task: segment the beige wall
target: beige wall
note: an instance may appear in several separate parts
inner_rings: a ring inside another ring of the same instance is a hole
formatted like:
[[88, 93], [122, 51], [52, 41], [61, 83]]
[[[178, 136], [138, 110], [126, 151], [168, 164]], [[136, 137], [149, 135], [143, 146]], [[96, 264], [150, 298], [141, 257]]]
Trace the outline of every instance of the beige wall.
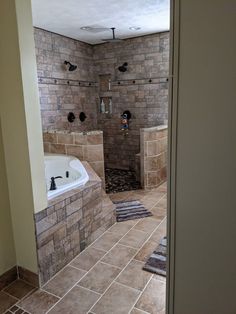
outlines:
[[0, 110], [2, 125], [2, 133], [5, 156], [10, 203], [16, 254], [17, 264], [32, 271], [37, 271], [37, 263], [35, 243], [35, 234], [33, 217], [33, 213], [41, 210], [47, 206], [44, 176], [43, 151], [40, 116], [36, 80], [36, 65], [34, 47], [30, 0], [13, 1], [3, 0], [0, 3], [0, 66], [1, 70], [0, 79]]
[[[168, 301], [171, 305], [168, 313], [183, 314], [225, 314], [236, 313], [236, 251], [235, 247], [236, 233], [236, 105], [236, 14], [236, 0], [196, 1], [182, 0], [174, 2], [176, 13], [180, 16], [179, 49], [179, 73], [174, 72], [174, 101], [173, 105], [174, 113], [171, 126], [174, 139], [171, 146], [172, 166], [176, 166], [176, 172], [171, 167], [171, 196], [170, 200], [171, 210], [169, 218], [172, 222], [175, 215], [176, 233], [175, 237], [176, 251], [171, 257], [175, 262], [175, 268], [170, 268], [170, 294], [175, 298]], [[174, 66], [178, 60], [178, 47], [175, 45]], [[177, 142], [177, 160], [175, 165], [174, 154]], [[173, 127], [177, 119], [177, 136]], [[175, 38], [178, 34], [178, 27], [175, 23]], [[174, 238], [170, 237], [170, 243], [172, 248]], [[176, 11], [180, 2], [180, 14]], [[176, 190], [174, 184], [176, 174]]]
[[10, 213], [10, 207], [8, 194], [8, 190], [6, 174], [3, 147], [1, 129], [1, 120], [0, 123], [0, 179], [0, 275], [2, 274], [16, 265], [16, 260], [14, 244], [12, 229], [12, 225]]

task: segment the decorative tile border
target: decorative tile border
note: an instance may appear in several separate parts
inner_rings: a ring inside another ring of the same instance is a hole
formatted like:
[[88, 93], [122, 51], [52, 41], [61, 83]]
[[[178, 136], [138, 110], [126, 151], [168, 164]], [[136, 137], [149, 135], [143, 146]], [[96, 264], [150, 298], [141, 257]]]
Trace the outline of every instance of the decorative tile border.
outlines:
[[53, 77], [38, 77], [38, 82], [39, 84], [56, 85], [67, 85], [72, 86], [89, 87], [97, 87], [98, 85], [98, 83], [93, 81], [85, 81], [68, 79], [64, 79]]

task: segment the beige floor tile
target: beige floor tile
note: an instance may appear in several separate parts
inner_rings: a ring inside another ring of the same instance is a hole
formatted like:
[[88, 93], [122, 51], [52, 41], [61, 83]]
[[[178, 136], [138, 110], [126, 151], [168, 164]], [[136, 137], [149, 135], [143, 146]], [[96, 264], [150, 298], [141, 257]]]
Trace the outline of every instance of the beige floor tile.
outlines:
[[95, 305], [92, 309], [91, 311], [96, 314], [128, 314], [140, 293], [138, 290], [132, 289], [128, 287], [126, 287], [117, 283], [113, 283], [111, 286], [102, 297]]
[[88, 271], [89, 270], [107, 253], [103, 250], [98, 249], [91, 247], [89, 247], [81, 253], [79, 254], [77, 258], [73, 260], [73, 261], [69, 264], [77, 268]]
[[18, 300], [8, 295], [1, 291], [0, 292], [0, 314], [2, 314], [13, 305], [18, 301]]
[[157, 204], [158, 207], [166, 209], [167, 207], [167, 198], [165, 197], [163, 197]]
[[145, 218], [141, 219], [139, 223], [134, 226], [134, 229], [140, 230], [149, 234], [153, 232], [155, 228], [159, 225], [159, 222], [157, 220], [150, 217]]
[[147, 239], [149, 237], [148, 233], [146, 233], [140, 230], [132, 229], [120, 240], [120, 242], [118, 243], [122, 244], [135, 248], [141, 248], [141, 247]]
[[126, 200], [132, 193], [132, 191], [126, 191], [117, 193], [111, 194], [109, 194], [110, 199], [113, 201], [117, 201]]
[[36, 288], [23, 281], [19, 279], [15, 281], [6, 288], [3, 290], [12, 296], [18, 299], [21, 299], [34, 290]]
[[109, 230], [109, 232], [115, 233], [123, 236], [125, 234], [132, 228], [132, 223], [128, 223], [130, 220], [125, 224], [123, 222], [119, 222], [113, 225]]
[[119, 268], [99, 262], [94, 268], [90, 270], [86, 276], [78, 283], [78, 285], [99, 293], [103, 293], [111, 283], [117, 276], [121, 270]]
[[65, 295], [82, 277], [86, 272], [86, 271], [74, 268], [75, 267], [67, 266], [52, 279], [43, 287], [43, 289], [57, 296], [61, 297]]
[[125, 224], [133, 226], [137, 224], [140, 220], [141, 219], [132, 219], [134, 220], [130, 220], [119, 222], [119, 224]]
[[32, 294], [24, 300], [20, 301], [18, 305], [24, 309], [25, 310], [33, 314], [44, 314], [60, 299], [46, 292], [41, 290], [38, 290]]
[[154, 274], [153, 277], [153, 279], [165, 282], [166, 284], [166, 277], [156, 274]]
[[75, 286], [60, 302], [56, 304], [56, 305], [53, 309], [48, 312], [51, 314], [84, 314], [88, 312], [88, 311], [93, 305], [99, 299], [100, 295], [94, 292], [86, 290], [81, 287]]
[[151, 209], [152, 214], [153, 214], [152, 218], [158, 220], [159, 222], [163, 220], [166, 216], [167, 212], [165, 208], [161, 208], [156, 205]]
[[102, 259], [102, 263], [103, 262], [122, 268], [126, 266], [127, 264], [135, 254], [138, 251], [135, 249], [131, 248], [118, 244], [116, 246], [112, 248], [112, 250], [108, 252], [108, 254]]
[[147, 259], [157, 247], [157, 243], [153, 241], [148, 240], [144, 245], [138, 252], [135, 256], [134, 259], [144, 262], [146, 262]]
[[132, 314], [144, 314], [148, 312], [145, 312], [136, 308], [135, 308], [129, 313]]
[[150, 241], [153, 241], [159, 244], [160, 240], [165, 236], [166, 236], [166, 219], [161, 222], [161, 223], [151, 236], [150, 239]]
[[138, 300], [135, 306], [137, 308], [145, 311], [152, 314], [165, 314], [165, 283], [157, 280], [151, 279], [151, 280], [142, 294]]
[[122, 235], [117, 234], [108, 232], [106, 232], [96, 241], [92, 244], [92, 248], [93, 247], [107, 251], [111, 249], [115, 244], [116, 243], [119, 241], [122, 236]]
[[142, 270], [143, 265], [145, 264], [136, 260], [132, 260], [126, 267], [119, 276], [116, 280], [118, 282], [125, 285], [138, 290], [142, 291], [150, 278], [151, 278], [152, 274], [148, 272]]

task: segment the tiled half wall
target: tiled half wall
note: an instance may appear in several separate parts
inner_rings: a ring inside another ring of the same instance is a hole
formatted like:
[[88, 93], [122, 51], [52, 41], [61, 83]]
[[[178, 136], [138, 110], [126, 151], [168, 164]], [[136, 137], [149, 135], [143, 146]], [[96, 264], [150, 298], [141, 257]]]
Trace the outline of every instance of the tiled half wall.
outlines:
[[80, 132], [82, 133], [76, 132], [69, 133], [65, 131], [52, 131], [43, 133], [44, 149], [45, 153], [63, 154], [75, 156], [82, 161], [87, 161], [101, 179], [102, 179], [103, 187], [105, 186], [104, 163], [103, 142], [103, 131]]
[[85, 186], [74, 189], [59, 196], [49, 201], [48, 207], [35, 215], [36, 235], [40, 281], [41, 285], [46, 282], [62, 268], [67, 264], [80, 252], [98, 237], [115, 222], [115, 212], [114, 205], [103, 191], [101, 180], [95, 173], [88, 163], [84, 162], [83, 163], [89, 175], [89, 180]]
[[161, 126], [157, 127], [149, 128], [144, 128], [140, 130], [140, 139], [141, 149], [140, 153], [141, 175], [141, 182], [143, 189], [149, 189], [154, 188], [158, 186], [166, 180], [167, 166], [167, 145], [168, 141], [167, 134], [168, 131], [167, 126]]

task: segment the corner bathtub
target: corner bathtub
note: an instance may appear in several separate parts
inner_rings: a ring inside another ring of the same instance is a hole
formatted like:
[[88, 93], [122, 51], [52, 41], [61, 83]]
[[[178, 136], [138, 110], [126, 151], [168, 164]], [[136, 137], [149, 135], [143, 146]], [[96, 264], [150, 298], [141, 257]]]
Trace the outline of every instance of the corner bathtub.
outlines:
[[[54, 154], [45, 154], [45, 170], [47, 190], [47, 195], [49, 200], [65, 192], [83, 185], [90, 179], [83, 165], [80, 160], [75, 157], [71, 156]], [[57, 189], [52, 191], [50, 189], [51, 177], [56, 177], [61, 175], [62, 177], [55, 180]], [[69, 175], [67, 178], [67, 173]]]

